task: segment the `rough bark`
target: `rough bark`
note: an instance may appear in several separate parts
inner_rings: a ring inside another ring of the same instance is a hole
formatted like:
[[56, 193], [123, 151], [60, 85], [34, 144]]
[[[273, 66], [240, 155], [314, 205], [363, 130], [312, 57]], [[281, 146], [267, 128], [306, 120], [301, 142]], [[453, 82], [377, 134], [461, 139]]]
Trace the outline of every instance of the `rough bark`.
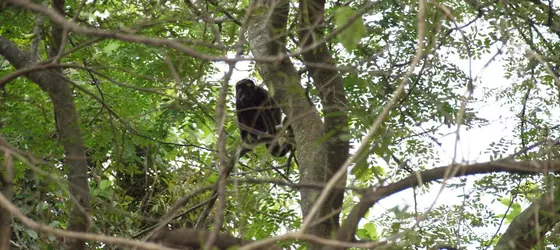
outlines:
[[[327, 153], [325, 149], [320, 143], [323, 133], [322, 128], [323, 124], [317, 111], [305, 97], [303, 88], [300, 83], [299, 75], [289, 58], [286, 57], [276, 62], [257, 62], [256, 65], [260, 75], [267, 84], [273, 91], [275, 97], [291, 124], [294, 132], [300, 170], [300, 183], [325, 183], [328, 179], [327, 168]], [[248, 39], [253, 55], [258, 57], [275, 56], [286, 53], [285, 42], [285, 33], [289, 9], [289, 1], [276, 1], [256, 0], [255, 9], [248, 23]], [[304, 218], [315, 202], [318, 195], [317, 191], [301, 190], [301, 205]], [[316, 235], [329, 238], [332, 232], [324, 222], [310, 227], [310, 232]], [[310, 245], [307, 249], [320, 249], [319, 245]], [[325, 210], [331, 211], [332, 207], [326, 207]]]
[[[154, 237], [153, 241], [161, 244], [165, 246], [180, 249], [190, 248], [199, 249], [201, 248], [210, 236], [210, 232], [200, 231], [184, 228], [180, 228], [169, 231], [166, 231], [155, 237]], [[252, 242], [252, 241], [234, 237], [227, 234], [219, 233], [216, 238], [212, 247], [215, 249], [225, 250], [237, 246], [241, 246]], [[281, 248], [273, 245], [268, 246], [255, 249], [257, 250], [261, 249], [272, 250], [281, 250]]]
[[[89, 188], [87, 176], [87, 163], [85, 155], [85, 148], [80, 130], [76, 108], [73, 101], [72, 90], [69, 83], [63, 77], [59, 72], [48, 70], [43, 71], [37, 71], [27, 74], [28, 78], [40, 86], [49, 96], [53, 103], [57, 129], [61, 143], [64, 149], [65, 158], [64, 163], [68, 175], [69, 187], [70, 193], [73, 197], [68, 229], [73, 231], [82, 232], [87, 231], [88, 225], [88, 214], [90, 202], [89, 195]], [[30, 56], [26, 53], [20, 50], [12, 43], [3, 37], [0, 37], [0, 55], [4, 56], [16, 69], [21, 69], [31, 66]], [[79, 250], [85, 248], [85, 241], [81, 240], [66, 239], [65, 244], [66, 249], [74, 249]]]
[[[13, 164], [13, 159], [10, 153], [4, 152], [5, 163], [4, 166], [5, 171], [0, 171], [0, 179], [1, 191], [3, 195], [6, 199], [11, 200], [13, 195], [13, 179], [14, 175]], [[10, 241], [12, 233], [11, 228], [11, 223], [12, 217], [11, 213], [4, 209], [0, 208], [0, 249], [10, 249]], [[0, 145], [7, 144], [1, 137], [0, 139]]]
[[[327, 154], [327, 166], [326, 171], [313, 173], [316, 177], [316, 181], [327, 182], [339, 170], [349, 156], [349, 141], [344, 139], [343, 133], [348, 133], [347, 99], [341, 76], [338, 70], [333, 57], [324, 41], [312, 49], [308, 49], [323, 38], [325, 0], [300, 0], [299, 7], [299, 46], [304, 52], [303, 56], [305, 64], [319, 93], [323, 108], [324, 120], [323, 134], [328, 135], [325, 145]], [[339, 228], [339, 212], [342, 205], [344, 194], [343, 190], [338, 189], [333, 191], [328, 201], [322, 207], [318, 214], [321, 218], [329, 214], [333, 214], [330, 220], [324, 222], [309, 231], [315, 235], [327, 235]], [[339, 186], [346, 186], [346, 177], [340, 181]], [[304, 207], [308, 212], [311, 207]]]
[[549, 232], [560, 220], [560, 188], [557, 188], [552, 191], [541, 196], [538, 200], [534, 202], [514, 219], [500, 239], [494, 249], [496, 250], [525, 249], [531, 249], [535, 247], [540, 240], [544, 238], [545, 234]]

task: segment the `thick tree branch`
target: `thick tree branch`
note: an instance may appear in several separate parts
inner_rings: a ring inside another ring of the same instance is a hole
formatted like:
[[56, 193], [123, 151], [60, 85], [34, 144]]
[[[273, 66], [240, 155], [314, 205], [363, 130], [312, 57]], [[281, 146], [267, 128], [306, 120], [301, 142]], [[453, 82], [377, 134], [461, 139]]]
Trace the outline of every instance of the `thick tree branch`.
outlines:
[[[356, 228], [359, 222], [367, 212], [369, 208], [381, 200], [396, 193], [406, 189], [423, 185], [425, 183], [441, 179], [445, 180], [454, 177], [501, 172], [524, 174], [534, 174], [550, 172], [560, 172], [560, 161], [556, 160], [552, 161], [524, 161], [518, 162], [505, 160], [500, 161], [481, 163], [469, 165], [454, 165], [436, 168], [413, 174], [402, 180], [392, 184], [369, 190], [360, 200], [360, 201], [351, 211], [344, 221], [335, 238], [341, 241], [352, 241]], [[338, 248], [326, 248], [330, 250]]]
[[[13, 195], [14, 168], [14, 164], [11, 150], [7, 149], [0, 145], [0, 152], [4, 152], [4, 170], [0, 169], [0, 181], [1, 193], [5, 196], [7, 200], [11, 200]], [[10, 249], [10, 241], [12, 233], [11, 228], [12, 215], [8, 210], [0, 208], [0, 249]]]
[[560, 214], [560, 188], [557, 187], [550, 192], [543, 194], [538, 200], [533, 203], [513, 220], [494, 248], [496, 250], [519, 249], [531, 249], [535, 247], [538, 242], [544, 238], [545, 234], [549, 232], [560, 220], [559, 212]]
[[[200, 249], [208, 240], [211, 234], [210, 232], [200, 231], [185, 228], [181, 228], [162, 233], [162, 234], [156, 237], [155, 241], [162, 244], [167, 247], [182, 249], [189, 247], [196, 249]], [[213, 249], [225, 250], [231, 247], [242, 245], [252, 242], [253, 241], [238, 238], [225, 234], [219, 233], [214, 241], [212, 245]], [[257, 250], [281, 250], [282, 248], [272, 245], [269, 245], [253, 249]]]
[[[304, 62], [309, 71], [320, 97], [323, 108], [324, 117], [323, 134], [329, 136], [324, 144], [327, 155], [327, 162], [326, 169], [314, 169], [310, 174], [315, 182], [327, 182], [342, 166], [349, 156], [349, 140], [344, 140], [343, 134], [347, 133], [348, 125], [347, 103], [346, 92], [338, 69], [325, 41], [313, 49], [303, 53]], [[300, 0], [299, 7], [300, 16], [299, 43], [300, 48], [312, 47], [316, 41], [323, 38], [325, 0]], [[323, 204], [313, 204], [320, 207], [316, 215], [312, 213], [311, 207], [304, 207], [304, 227], [314, 220], [314, 216], [323, 217], [336, 211], [340, 211], [343, 202], [344, 192], [340, 190], [334, 190], [329, 199]], [[309, 229], [311, 234], [327, 237], [339, 227], [339, 212], [335, 212], [331, 218]], [[345, 186], [346, 180], [345, 176], [339, 181], [338, 185]], [[306, 196], [317, 196], [315, 192], [306, 194]]]
[[[316, 109], [308, 101], [305, 95], [305, 91], [300, 84], [300, 77], [290, 59], [281, 55], [287, 55], [285, 46], [287, 21], [289, 13], [289, 0], [255, 0], [256, 9], [250, 19], [248, 31], [248, 39], [252, 53], [256, 57], [265, 57], [274, 58], [280, 55], [282, 59], [272, 63], [257, 61], [256, 65], [260, 75], [269, 88], [280, 105], [293, 129], [296, 143], [300, 168], [300, 183], [325, 183], [326, 149], [319, 144], [324, 133], [318, 128], [322, 128], [323, 124]], [[302, 210], [304, 217], [315, 202], [318, 192], [307, 189], [300, 190]], [[328, 237], [330, 232], [321, 229], [317, 231], [317, 235]], [[321, 224], [312, 229], [322, 227]]]
[[139, 249], [154, 250], [173, 250], [173, 249], [161, 246], [161, 245], [122, 238], [115, 237], [99, 234], [87, 233], [83, 233], [59, 229], [42, 223], [39, 223], [27, 217], [13, 204], [2, 194], [0, 192], [0, 207], [8, 211], [14, 215], [14, 217], [20, 220], [22, 224], [38, 232], [43, 232], [46, 234], [60, 237], [80, 239], [82, 241], [92, 241], [101, 242], [110, 245], [118, 245], [134, 247]]
[[[78, 116], [73, 99], [72, 91], [69, 84], [57, 71], [46, 70], [44, 71], [36, 71], [28, 73], [27, 77], [41, 87], [49, 96], [53, 103], [56, 120], [56, 124], [64, 150], [65, 158], [64, 164], [68, 174], [69, 187], [70, 193], [77, 202], [72, 205], [68, 229], [80, 232], [87, 231], [89, 219], [88, 214], [90, 202], [89, 193], [89, 188], [87, 176], [87, 163], [85, 153], [85, 149], [79, 125]], [[16, 69], [21, 69], [31, 66], [30, 55], [20, 50], [12, 43], [3, 37], [0, 37], [0, 55], [4, 56]], [[67, 244], [68, 249], [83, 249], [85, 241], [72, 238]]]
[[[89, 208], [90, 204], [89, 189], [89, 185], [87, 173], [88, 169], [87, 164], [85, 148], [81, 134], [77, 111], [74, 103], [72, 91], [70, 87], [70, 83], [65, 80], [62, 74], [62, 68], [51, 69], [55, 74], [50, 77], [43, 82], [34, 81], [42, 87], [49, 95], [54, 107], [56, 126], [61, 138], [65, 153], [65, 165], [68, 176], [70, 194], [76, 199], [77, 204], [74, 203], [70, 210], [68, 230], [79, 232], [87, 232], [89, 225]], [[52, 38], [50, 48], [48, 52], [50, 58], [55, 58], [63, 53], [67, 40], [67, 32], [59, 25], [53, 24], [51, 28], [51, 34]], [[85, 249], [85, 241], [74, 238], [66, 238], [64, 244], [66, 249]], [[54, 11], [64, 16], [65, 0], [52, 0], [52, 6]]]

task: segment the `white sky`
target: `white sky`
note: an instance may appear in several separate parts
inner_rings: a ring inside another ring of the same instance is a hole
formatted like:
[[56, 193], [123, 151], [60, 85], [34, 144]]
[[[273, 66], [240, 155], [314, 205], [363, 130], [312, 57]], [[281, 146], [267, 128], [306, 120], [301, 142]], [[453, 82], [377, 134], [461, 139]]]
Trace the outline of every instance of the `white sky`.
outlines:
[[[469, 108], [474, 108], [478, 117], [489, 119], [489, 125], [479, 128], [473, 128], [467, 131], [463, 128], [460, 133], [460, 141], [457, 153], [456, 162], [485, 162], [490, 160], [490, 154], [484, 153], [491, 143], [496, 142], [503, 138], [510, 138], [513, 134], [513, 127], [518, 123], [511, 119], [516, 114], [487, 98], [484, 103], [476, 103], [468, 104]], [[482, 68], [492, 56], [488, 54], [477, 60], [472, 62], [472, 76], [480, 78], [475, 84], [474, 97], [481, 97], [485, 88], [497, 88], [505, 86], [510, 82], [503, 76], [503, 69], [499, 59], [491, 64], [486, 68]], [[462, 199], [457, 196], [464, 195], [462, 191], [446, 189], [437, 197], [442, 185], [434, 184], [429, 193], [421, 196], [417, 199], [419, 212], [426, 211], [435, 202], [436, 206], [442, 204], [454, 205], [462, 203]], [[400, 207], [409, 206], [409, 210], [414, 207], [412, 188], [380, 201], [373, 214], [380, 214], [398, 204]], [[438, 140], [442, 143], [442, 147], [437, 147], [442, 163], [437, 166], [453, 163], [454, 150], [456, 139], [456, 133], [451, 133]], [[504, 214], [507, 208], [489, 196], [485, 199], [485, 204], [497, 214]], [[452, 60], [465, 72], [469, 72], [469, 65], [467, 60]], [[479, 178], [475, 176], [467, 177], [466, 194], [472, 188], [474, 180]], [[492, 227], [483, 229], [481, 233], [493, 234], [497, 228]], [[470, 249], [477, 249], [474, 245], [461, 246]], [[508, 225], [503, 225], [500, 231], [504, 232]], [[508, 153], [512, 153], [515, 147], [511, 147]], [[449, 131], [457, 129], [452, 127]]]

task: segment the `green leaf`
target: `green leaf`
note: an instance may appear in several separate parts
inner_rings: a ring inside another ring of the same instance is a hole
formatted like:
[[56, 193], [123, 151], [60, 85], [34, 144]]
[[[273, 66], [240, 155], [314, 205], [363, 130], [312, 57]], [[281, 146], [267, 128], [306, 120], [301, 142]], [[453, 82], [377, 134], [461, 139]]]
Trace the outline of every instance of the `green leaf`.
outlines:
[[110, 55], [114, 54], [114, 50], [115, 51], [121, 46], [116, 42], [112, 42], [103, 47], [103, 52], [108, 55], [110, 56]]
[[49, 226], [57, 228], [60, 227], [61, 224], [60, 221], [56, 221], [56, 220], [51, 222], [50, 221]]
[[370, 223], [366, 223], [364, 226], [364, 228], [367, 232], [371, 240], [376, 240], [378, 237], [378, 235], [376, 227], [371, 221]]
[[[363, 38], [366, 34], [366, 28], [361, 17], [359, 17], [342, 31], [342, 32], [338, 34], [338, 38], [346, 50], [349, 51], [355, 50], [361, 38]], [[347, 24], [349, 19], [354, 17], [358, 14], [354, 9], [350, 7], [345, 6], [338, 9], [335, 14], [335, 25], [338, 30]]]
[[206, 183], [208, 184], [212, 184], [217, 182], [219, 178], [219, 175], [215, 173], [213, 173], [206, 179]]
[[38, 235], [37, 232], [33, 231], [35, 230], [30, 229], [26, 229], [25, 232], [33, 239], [38, 239]]
[[367, 230], [363, 229], [358, 229], [357, 231], [356, 229], [356, 234], [359, 239], [364, 240], [369, 240], [369, 238]]
[[367, 160], [369, 156], [371, 151], [367, 150], [357, 157], [356, 164], [352, 169], [351, 172], [358, 180], [366, 180], [371, 178], [371, 169], [368, 167], [369, 165]]
[[111, 184], [112, 183], [108, 180], [102, 180], [99, 184], [99, 188], [102, 190], [106, 190]]

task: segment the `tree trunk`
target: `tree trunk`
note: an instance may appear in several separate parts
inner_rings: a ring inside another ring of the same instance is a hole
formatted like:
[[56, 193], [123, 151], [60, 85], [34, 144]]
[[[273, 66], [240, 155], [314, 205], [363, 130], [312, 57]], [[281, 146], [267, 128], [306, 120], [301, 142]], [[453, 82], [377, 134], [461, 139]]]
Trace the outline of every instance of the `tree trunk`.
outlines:
[[[5, 171], [0, 171], [0, 175], [1, 193], [5, 196], [7, 200], [11, 200], [13, 195], [14, 168], [13, 163], [13, 158], [9, 152], [5, 150], [4, 155], [4, 167]], [[0, 207], [0, 249], [4, 249], [9, 250], [11, 245], [10, 241], [12, 233], [11, 228], [11, 222], [12, 218], [11, 214]], [[0, 138], [0, 145], [6, 146], [8, 143], [2, 138]]]
[[[256, 66], [265, 83], [272, 89], [275, 97], [293, 127], [300, 167], [300, 183], [326, 183], [348, 156], [348, 142], [340, 141], [339, 133], [347, 126], [347, 117], [344, 112], [339, 116], [325, 120], [332, 124], [324, 125], [316, 109], [308, 100], [300, 83], [300, 77], [289, 57], [285, 57], [274, 62], [257, 61]], [[286, 54], [285, 34], [289, 11], [289, 1], [276, 1], [256, 0], [248, 26], [248, 40], [254, 57], [275, 57]], [[338, 226], [339, 210], [342, 204], [343, 192], [338, 191], [321, 207], [316, 219], [324, 219], [322, 222], [315, 224], [309, 229], [309, 233], [329, 239]], [[305, 189], [300, 191], [302, 212], [305, 219], [320, 193], [316, 190]], [[326, 91], [321, 97], [324, 104], [342, 100], [344, 105], [346, 103], [343, 89], [334, 95], [327, 95], [328, 89], [322, 88]], [[321, 85], [331, 84], [336, 85], [337, 90], [343, 86], [339, 77], [335, 82], [317, 78]], [[332, 128], [337, 128], [327, 144], [320, 144], [326, 131], [333, 133]], [[335, 105], [333, 109], [325, 109], [326, 112], [341, 112], [340, 108]], [[310, 244], [307, 249], [319, 249], [323, 246], [318, 244]], [[328, 214], [333, 214], [330, 220], [321, 217]], [[338, 74], [336, 71], [327, 77]]]
[[[73, 101], [72, 90], [69, 83], [59, 72], [47, 70], [45, 71], [37, 71], [27, 74], [28, 78], [39, 85], [43, 90], [47, 92], [53, 103], [57, 129], [61, 143], [64, 149], [65, 160], [64, 165], [67, 171], [72, 205], [68, 229], [77, 232], [86, 232], [88, 228], [90, 199], [89, 198], [89, 189], [87, 171], [87, 163], [85, 155], [85, 149], [79, 125], [78, 117], [75, 105]], [[20, 69], [27, 67], [31, 64], [29, 55], [20, 50], [12, 43], [3, 37], [0, 37], [0, 54], [4, 56], [15, 68]], [[85, 240], [66, 239], [65, 244], [65, 249], [71, 249], [80, 250], [85, 248]]]
[[[312, 45], [323, 38], [325, 0], [300, 0], [299, 7], [299, 41], [300, 49], [307, 52], [303, 53], [304, 62], [309, 72], [318, 91], [323, 108], [324, 118], [323, 135], [329, 135], [325, 144], [327, 155], [327, 168], [323, 175], [323, 182], [327, 182], [341, 167], [349, 156], [349, 141], [344, 139], [344, 133], [348, 133], [348, 128], [347, 99], [341, 76], [333, 58], [325, 42], [319, 43], [314, 49], [309, 49]], [[343, 189], [337, 189], [332, 191], [331, 197], [319, 212], [318, 216], [322, 218], [331, 214], [335, 210], [340, 212], [334, 213], [330, 220], [323, 222], [317, 230], [321, 230], [320, 234], [333, 232], [340, 227], [339, 216], [342, 205], [344, 194]], [[346, 178], [344, 178], [337, 184], [343, 188], [346, 183]]]

